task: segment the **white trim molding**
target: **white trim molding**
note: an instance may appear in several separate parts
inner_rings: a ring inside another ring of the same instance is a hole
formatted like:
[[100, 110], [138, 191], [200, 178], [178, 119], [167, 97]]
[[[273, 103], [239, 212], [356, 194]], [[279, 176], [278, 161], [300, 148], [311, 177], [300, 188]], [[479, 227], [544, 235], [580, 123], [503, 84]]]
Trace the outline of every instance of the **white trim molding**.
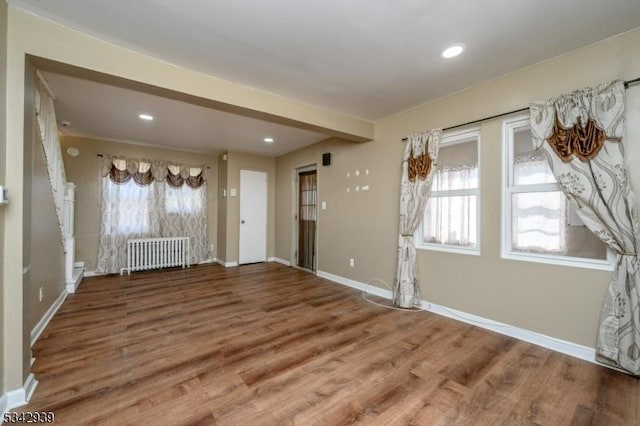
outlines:
[[[426, 311], [430, 312], [469, 324], [536, 345], [608, 368], [617, 369], [608, 365], [597, 362], [595, 349], [575, 343], [556, 338], [518, 327], [475, 315], [422, 300], [420, 308]], [[318, 271], [317, 276], [378, 296], [392, 300], [392, 291], [322, 271]]]
[[616, 256], [612, 249], [607, 249], [606, 259], [584, 258], [554, 253], [550, 251], [543, 253], [537, 253], [522, 251], [516, 251], [512, 246], [512, 212], [513, 206], [512, 196], [517, 194], [548, 193], [561, 191], [561, 185], [557, 183], [516, 184], [514, 180], [515, 132], [519, 130], [530, 130], [530, 119], [528, 114], [523, 114], [502, 120], [502, 184], [501, 207], [501, 245], [500, 254], [502, 259], [592, 269], [598, 270], [613, 271], [615, 267]]
[[[8, 391], [0, 398], [0, 410], [3, 414], [10, 410], [26, 405], [29, 401], [34, 392], [38, 382], [33, 374], [30, 374], [22, 387]], [[0, 418], [0, 426], [3, 422], [3, 418]]]
[[66, 291], [69, 293], [75, 293], [81, 282], [84, 276], [84, 267], [74, 267], [72, 273], [72, 279], [66, 282]]
[[25, 404], [29, 402], [39, 382], [35, 379], [34, 373], [30, 373], [30, 374], [25, 382], [24, 386], [23, 386], [25, 394]]
[[421, 307], [424, 310], [485, 329], [504, 335], [508, 336], [577, 358], [600, 365], [606, 366], [595, 361], [596, 356], [595, 349], [585, 346], [549, 336], [511, 325], [450, 308], [430, 302], [422, 300]]
[[221, 265], [225, 267], [234, 267], [238, 266], [238, 262], [237, 261], [227, 262], [222, 259], [216, 259], [216, 262]]
[[65, 300], [68, 294], [68, 292], [64, 289], [58, 297], [49, 308], [42, 317], [32, 330], [30, 336], [31, 347], [35, 343], [43, 331]]
[[[209, 258], [197, 263], [198, 265], [211, 264], [219, 264], [223, 266], [237, 266], [237, 264], [235, 265], [229, 265], [228, 263], [225, 265], [224, 261], [220, 259], [214, 258]], [[104, 273], [98, 273], [94, 271], [85, 271], [84, 273], [84, 277], [93, 277], [107, 275], [109, 274]]]
[[480, 256], [481, 238], [480, 226], [481, 222], [481, 210], [480, 206], [482, 206], [480, 182], [479, 178], [482, 171], [481, 157], [480, 153], [481, 147], [481, 135], [479, 126], [473, 127], [461, 130], [447, 131], [443, 133], [439, 148], [441, 150], [452, 146], [476, 142], [477, 170], [477, 186], [473, 188], [450, 189], [440, 190], [433, 189], [429, 194], [429, 198], [473, 197], [475, 197], [475, 206], [476, 210], [475, 219], [476, 221], [475, 246], [459, 246], [442, 243], [426, 243], [423, 239], [424, 232], [423, 231], [424, 217], [427, 211], [423, 211], [423, 219], [414, 233], [415, 249], [445, 252], [467, 255]]
[[269, 257], [268, 260], [268, 262], [274, 262], [279, 263], [286, 266], [291, 266], [291, 262], [277, 257]]
[[392, 293], [390, 290], [379, 288], [379, 287], [364, 283], [322, 271], [318, 271], [316, 275], [323, 278], [360, 290], [365, 291], [368, 293], [391, 300], [392, 298]]

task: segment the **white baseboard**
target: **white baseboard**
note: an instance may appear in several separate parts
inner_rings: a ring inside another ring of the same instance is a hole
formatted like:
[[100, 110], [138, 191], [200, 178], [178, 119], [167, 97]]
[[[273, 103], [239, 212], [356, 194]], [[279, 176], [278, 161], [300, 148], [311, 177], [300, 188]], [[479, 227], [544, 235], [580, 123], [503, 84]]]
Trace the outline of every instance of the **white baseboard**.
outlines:
[[277, 257], [269, 257], [268, 260], [268, 262], [276, 262], [282, 264], [286, 266], [291, 266], [291, 262]]
[[[217, 263], [222, 265], [225, 266], [224, 262], [216, 258], [210, 258], [203, 261], [196, 263], [199, 264], [213, 264]], [[107, 273], [99, 273], [94, 270], [92, 271], [84, 271], [84, 277], [92, 277], [108, 275]], [[227, 263], [227, 265], [232, 266], [237, 266], [237, 261], [235, 265]]]
[[[30, 374], [21, 388], [10, 390], [0, 397], [0, 410], [3, 414], [8, 411], [22, 406], [28, 403], [38, 383], [33, 374]], [[3, 422], [3, 418], [0, 418], [0, 425]]]
[[575, 343], [556, 338], [518, 327], [489, 319], [422, 300], [421, 305], [422, 309], [456, 320], [460, 321], [524, 341], [561, 353], [600, 365], [604, 365], [597, 362], [595, 349]]
[[74, 262], [74, 268], [85, 268], [85, 262], [83, 261], [77, 261], [79, 262]]
[[25, 382], [24, 387], [23, 385], [25, 392], [25, 403], [28, 403], [33, 395], [37, 386], [39, 382], [35, 379], [34, 373], [30, 373], [30, 374]]
[[[509, 336], [524, 341], [605, 367], [613, 368], [607, 365], [597, 362], [595, 349], [575, 343], [545, 335], [529, 330], [496, 321], [422, 300], [420, 308], [424, 310], [501, 334]], [[378, 296], [391, 300], [392, 292], [388, 290], [318, 270], [317, 275], [323, 278]]]
[[350, 279], [322, 271], [317, 271], [317, 276], [357, 289], [366, 291], [368, 293], [385, 298], [391, 300], [392, 298], [392, 292], [388, 290]]
[[63, 303], [68, 294], [66, 290], [63, 290], [56, 300], [53, 303], [45, 313], [40, 320], [31, 331], [31, 347], [36, 342], [42, 332]]
[[217, 259], [217, 263], [225, 267], [234, 267], [238, 266], [238, 262], [236, 261], [231, 262], [227, 262], [221, 259]]
[[81, 282], [84, 276], [84, 267], [75, 266], [73, 272], [72, 276], [72, 280], [66, 282], [66, 291], [69, 293], [75, 293]]

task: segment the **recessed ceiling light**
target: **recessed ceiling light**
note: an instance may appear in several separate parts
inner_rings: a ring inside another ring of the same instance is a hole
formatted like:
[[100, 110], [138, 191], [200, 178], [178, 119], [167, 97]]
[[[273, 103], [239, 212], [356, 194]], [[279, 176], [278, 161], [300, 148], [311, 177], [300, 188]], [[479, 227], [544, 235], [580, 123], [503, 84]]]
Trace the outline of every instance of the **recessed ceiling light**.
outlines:
[[264, 140], [264, 142], [268, 143], [272, 143], [274, 142], [274, 138], [270, 137], [265, 137]]
[[79, 149], [78, 149], [74, 147], [69, 147], [66, 152], [69, 155], [72, 157], [78, 157], [80, 153]]
[[459, 55], [463, 52], [464, 48], [462, 45], [454, 45], [449, 47], [442, 51], [441, 56], [444, 58], [451, 58], [455, 57]]
[[147, 114], [139, 114], [139, 118], [144, 120], [151, 121], [155, 118], [151, 115]]

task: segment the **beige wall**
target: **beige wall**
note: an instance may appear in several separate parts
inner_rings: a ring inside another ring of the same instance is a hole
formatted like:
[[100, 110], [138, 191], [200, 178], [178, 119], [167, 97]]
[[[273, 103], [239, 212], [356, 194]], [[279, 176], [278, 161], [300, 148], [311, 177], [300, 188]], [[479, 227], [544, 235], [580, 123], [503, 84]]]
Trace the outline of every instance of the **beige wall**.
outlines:
[[[208, 234], [209, 244], [215, 244], [217, 239], [217, 182], [218, 176], [216, 156], [204, 154], [194, 153], [137, 145], [126, 144], [96, 139], [68, 136], [62, 136], [61, 144], [68, 182], [76, 183], [75, 225], [76, 251], [76, 261], [83, 261], [88, 271], [93, 271], [96, 264], [100, 225], [101, 194], [100, 159], [97, 155], [104, 154], [124, 156], [134, 158], [156, 159], [196, 165], [206, 165], [210, 167], [207, 174], [208, 184], [207, 198], [208, 202]], [[76, 147], [80, 152], [79, 157], [72, 157], [65, 153], [69, 147]]]
[[23, 220], [24, 226], [22, 230], [22, 265], [23, 275], [22, 298], [24, 305], [22, 313], [22, 364], [22, 374], [21, 381], [25, 381], [29, 367], [30, 353], [29, 324], [31, 320], [31, 308], [30, 292], [32, 285], [31, 245], [32, 241], [31, 224], [32, 217], [31, 213], [33, 186], [33, 154], [37, 136], [35, 117], [34, 93], [35, 69], [28, 60], [25, 65], [24, 88], [25, 99], [24, 106], [24, 128], [23, 157], [24, 161], [23, 170], [24, 187], [23, 198]]
[[[6, 108], [6, 80], [7, 58], [7, 3], [1, 0], [0, 5], [0, 101], [2, 104], [1, 112]], [[5, 123], [6, 117], [3, 111], [0, 115], [0, 182], [4, 187], [6, 180], [4, 163], [5, 165], [6, 128]], [[3, 324], [7, 321], [4, 320], [4, 284], [3, 275], [0, 273], [0, 318]], [[4, 350], [0, 350], [0, 394], [5, 390], [4, 369]], [[4, 207], [0, 207], [0, 241], [4, 240]], [[4, 257], [3, 252], [3, 245], [0, 243], [0, 270], [2, 270]], [[4, 335], [4, 327], [0, 325], [0, 342], [5, 346]]]
[[[395, 266], [395, 236], [392, 242], [387, 241], [387, 237], [395, 234], [396, 226], [397, 194], [397, 182], [390, 178], [391, 169], [398, 167], [400, 163], [388, 158], [388, 153], [374, 160], [372, 156], [380, 156], [376, 141], [358, 146], [336, 139], [332, 139], [277, 158], [277, 222], [276, 257], [291, 261], [293, 257], [292, 249], [294, 206], [294, 186], [292, 182], [295, 169], [317, 163], [318, 200], [327, 204], [326, 210], [320, 209], [317, 223], [318, 241], [317, 263], [318, 270], [365, 282], [378, 277], [390, 283], [389, 273]], [[322, 153], [331, 152], [331, 166], [322, 166]], [[356, 187], [368, 186], [370, 190], [366, 191], [356, 191]], [[354, 258], [356, 267], [349, 267], [349, 258]]]
[[[292, 169], [320, 160], [321, 152], [332, 152], [332, 166], [318, 168], [319, 201], [327, 201], [327, 210], [320, 210], [319, 225], [318, 270], [364, 282], [378, 277], [391, 285], [395, 273], [400, 166], [403, 144], [399, 141], [408, 134], [434, 127], [445, 127], [523, 107], [532, 102], [611, 79], [630, 79], [640, 76], [640, 30], [636, 30], [528, 68], [463, 92], [378, 121], [375, 125], [375, 141], [360, 145], [339, 144], [335, 141], [324, 142], [277, 158], [277, 187], [276, 256], [291, 260], [292, 198]], [[474, 256], [419, 250], [420, 290], [425, 300], [562, 339], [593, 347], [601, 304], [611, 272], [500, 259], [501, 204], [501, 120], [484, 122], [481, 127], [481, 256]], [[640, 86], [629, 90], [627, 141], [625, 145], [634, 186], [640, 191], [640, 146], [636, 142], [640, 137]], [[354, 186], [370, 185], [368, 192], [354, 192]], [[348, 268], [349, 257], [355, 258], [355, 268]], [[371, 172], [365, 178], [362, 171], [367, 169]], [[356, 170], [361, 172], [359, 177], [353, 178]]]
[[14, 9], [9, 7], [7, 47], [6, 116], [5, 176], [11, 176], [11, 180], [5, 182], [10, 195], [10, 202], [4, 208], [3, 268], [2, 272], [4, 284], [4, 314], [3, 329], [4, 373], [5, 389], [14, 389], [23, 385], [23, 365], [24, 361], [23, 344], [23, 265], [23, 227], [28, 226], [23, 217], [24, 181], [24, 96], [25, 58], [24, 51], [17, 42], [21, 28], [11, 17]]
[[[36, 127], [33, 127], [33, 142], [31, 154], [31, 172], [30, 233], [29, 255], [30, 261], [30, 278], [25, 288], [24, 298], [25, 318], [25, 337], [30, 336], [30, 333], [46, 312], [65, 289], [64, 252], [62, 237], [58, 222], [42, 145], [36, 133]], [[43, 299], [39, 301], [39, 292], [42, 287]], [[27, 350], [30, 348], [30, 339], [25, 341]], [[25, 372], [30, 371], [28, 363], [25, 367]]]
[[217, 228], [218, 226], [216, 258], [223, 263], [226, 262], [227, 256], [226, 244], [227, 238], [227, 197], [226, 193], [227, 189], [228, 157], [228, 153], [223, 153], [218, 156], [218, 202], [217, 207], [218, 215]]
[[[23, 232], [23, 267], [24, 273], [22, 291], [23, 308], [22, 317], [22, 347], [23, 353], [22, 362], [22, 381], [26, 380], [30, 370], [31, 348], [30, 334], [33, 329], [53, 303], [64, 290], [65, 283], [64, 268], [64, 252], [61, 232], [58, 224], [55, 207], [43, 151], [35, 118], [34, 89], [35, 68], [27, 61], [25, 78], [24, 158], [24, 180], [25, 186], [23, 212], [24, 223]], [[43, 293], [42, 302], [38, 296], [41, 288]]]
[[[226, 244], [224, 261], [229, 262], [237, 262], [239, 257], [240, 205], [240, 199], [242, 188], [240, 188], [240, 169], [266, 172], [268, 178], [267, 197], [267, 257], [273, 257], [275, 252], [275, 178], [276, 172], [275, 159], [230, 151], [227, 155], [227, 179], [226, 186], [227, 190], [226, 229]], [[233, 187], [237, 190], [237, 196], [231, 198], [230, 194]]]

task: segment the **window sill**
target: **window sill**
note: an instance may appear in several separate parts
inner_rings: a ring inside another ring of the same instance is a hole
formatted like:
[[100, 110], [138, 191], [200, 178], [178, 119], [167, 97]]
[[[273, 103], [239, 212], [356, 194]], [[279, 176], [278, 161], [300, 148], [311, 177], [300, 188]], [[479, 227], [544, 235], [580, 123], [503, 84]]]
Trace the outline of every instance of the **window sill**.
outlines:
[[511, 252], [511, 253], [502, 254], [501, 259], [548, 264], [570, 267], [574, 267], [597, 270], [609, 271], [613, 271], [615, 267], [615, 262], [607, 260], [599, 260], [582, 258], [568, 257], [564, 257], [540, 254], [528, 254]]
[[480, 251], [478, 247], [471, 247], [467, 248], [465, 247], [448, 245], [440, 244], [428, 244], [424, 243], [422, 244], [416, 245], [416, 249], [420, 250], [435, 251], [459, 254], [476, 256], [480, 256]]

